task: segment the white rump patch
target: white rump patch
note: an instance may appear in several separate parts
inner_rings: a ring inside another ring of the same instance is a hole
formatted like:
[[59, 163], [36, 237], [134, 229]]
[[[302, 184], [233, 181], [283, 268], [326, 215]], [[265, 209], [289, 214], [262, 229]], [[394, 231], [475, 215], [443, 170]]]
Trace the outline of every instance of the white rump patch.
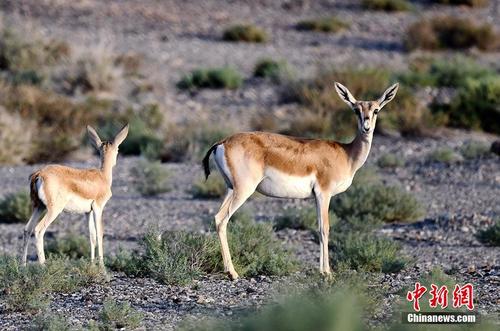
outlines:
[[37, 192], [39, 199], [44, 203], [42, 204], [47, 205], [47, 201], [46, 196], [43, 189], [43, 181], [40, 177], [36, 179], [36, 186]]
[[219, 144], [214, 151], [214, 159], [217, 167], [219, 171], [226, 183], [230, 188], [233, 188], [233, 178], [226, 161], [225, 153], [225, 149], [223, 144]]

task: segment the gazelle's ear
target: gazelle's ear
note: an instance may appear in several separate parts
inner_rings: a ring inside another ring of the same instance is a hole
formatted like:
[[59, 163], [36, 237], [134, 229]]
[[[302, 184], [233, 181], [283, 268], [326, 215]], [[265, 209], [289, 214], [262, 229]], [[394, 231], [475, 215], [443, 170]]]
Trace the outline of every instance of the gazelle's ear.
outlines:
[[126, 124], [115, 137], [113, 141], [113, 145], [117, 146], [121, 144], [125, 139], [127, 136], [129, 129], [129, 124]]
[[90, 126], [87, 126], [87, 130], [90, 142], [95, 148], [99, 150], [102, 145], [102, 142], [95, 129]]
[[381, 108], [391, 101], [395, 96], [398, 90], [399, 84], [400, 83], [396, 83], [388, 88], [384, 93], [378, 100], [378, 101], [380, 108]]
[[357, 101], [356, 100], [347, 88], [343, 85], [337, 82], [335, 82], [335, 88], [337, 92], [341, 99], [351, 107], [355, 107], [354, 106]]

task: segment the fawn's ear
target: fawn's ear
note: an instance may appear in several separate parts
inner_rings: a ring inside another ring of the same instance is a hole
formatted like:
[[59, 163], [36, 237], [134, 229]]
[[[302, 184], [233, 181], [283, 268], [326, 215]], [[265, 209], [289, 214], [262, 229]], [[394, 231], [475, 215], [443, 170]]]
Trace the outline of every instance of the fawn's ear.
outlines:
[[95, 148], [99, 150], [102, 145], [102, 142], [100, 138], [95, 129], [90, 126], [87, 126], [87, 130], [90, 142]]
[[345, 86], [337, 82], [335, 82], [335, 88], [337, 92], [341, 99], [351, 107], [355, 107], [354, 106], [357, 101], [350, 92]]
[[391, 101], [395, 96], [397, 92], [399, 87], [399, 83], [396, 83], [388, 88], [384, 93], [378, 100], [378, 101], [380, 108], [381, 108]]
[[126, 124], [115, 137], [113, 141], [113, 145], [118, 146], [124, 141], [127, 136], [129, 129], [129, 124]]

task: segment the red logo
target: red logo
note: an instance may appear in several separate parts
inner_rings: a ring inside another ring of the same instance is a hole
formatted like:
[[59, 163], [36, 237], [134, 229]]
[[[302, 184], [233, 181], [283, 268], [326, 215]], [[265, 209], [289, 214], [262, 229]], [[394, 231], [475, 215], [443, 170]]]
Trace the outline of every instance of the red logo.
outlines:
[[439, 288], [435, 284], [431, 284], [431, 290], [429, 293], [431, 294], [431, 298], [429, 301], [429, 305], [431, 308], [435, 308], [439, 305], [442, 309], [446, 308], [448, 305], [448, 290], [446, 286], [444, 285]]
[[473, 285], [469, 283], [468, 283], [460, 287], [457, 283], [453, 292], [453, 306], [454, 308], [458, 308], [464, 306], [466, 306], [468, 310], [473, 310], [474, 306], [473, 301]]
[[419, 299], [420, 299], [427, 290], [425, 286], [421, 286], [420, 282], [416, 282], [414, 291], [409, 291], [407, 294], [407, 300], [411, 302], [412, 300], [413, 302], [413, 307], [415, 311], [420, 311]]
[[[474, 306], [473, 299], [474, 292], [473, 291], [473, 285], [469, 283], [462, 286], [456, 284], [453, 293], [453, 308], [459, 308], [463, 306], [466, 306], [468, 310], [473, 310]], [[431, 284], [431, 289], [429, 293], [431, 297], [429, 300], [429, 306], [432, 308], [436, 308], [440, 306], [442, 310], [448, 306], [448, 296], [449, 292], [446, 285], [439, 287], [435, 284]], [[413, 302], [413, 307], [415, 311], [420, 311], [420, 305], [419, 301], [427, 291], [427, 288], [416, 281], [413, 291], [408, 291], [406, 298], [409, 302]]]

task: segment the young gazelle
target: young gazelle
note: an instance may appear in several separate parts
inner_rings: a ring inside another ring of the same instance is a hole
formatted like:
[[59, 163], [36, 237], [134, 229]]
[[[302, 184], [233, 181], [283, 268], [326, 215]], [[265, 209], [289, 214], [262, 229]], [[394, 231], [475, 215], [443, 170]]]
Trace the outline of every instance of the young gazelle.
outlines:
[[[129, 127], [127, 123], [115, 137], [112, 142], [102, 142], [95, 130], [91, 126], [86, 126], [92, 144], [100, 153], [101, 164], [100, 169], [80, 169], [59, 165], [50, 165], [33, 173], [30, 177], [30, 187], [33, 212], [24, 229], [24, 243], [22, 255], [22, 263], [26, 265], [28, 245], [29, 238], [35, 229], [36, 246], [39, 263], [43, 265], [45, 261], [44, 246], [44, 235], [47, 228], [63, 210], [78, 213], [85, 213], [87, 217], [90, 235], [91, 258], [94, 262], [96, 242], [98, 248], [99, 264], [104, 268], [103, 253], [103, 232], [102, 213], [105, 206], [112, 195], [111, 189], [112, 181], [112, 169], [116, 164], [119, 146], [127, 136]], [[46, 212], [43, 218], [39, 218], [45, 210]]]
[[366, 161], [369, 153], [378, 112], [384, 106], [394, 98], [398, 89], [398, 83], [389, 87], [377, 101], [357, 101], [345, 86], [335, 82], [335, 88], [341, 99], [351, 107], [355, 113], [358, 121], [358, 134], [350, 144], [342, 144], [334, 141], [315, 139], [304, 139], [269, 133], [257, 132], [239, 133], [226, 138], [210, 147], [203, 161], [205, 176], [210, 176], [209, 159], [213, 153], [216, 166], [228, 186], [227, 194], [215, 218], [216, 228], [221, 245], [224, 268], [233, 280], [239, 277], [233, 266], [227, 240], [226, 229], [229, 219], [240, 206], [256, 191], [268, 196], [286, 198], [302, 198], [315, 197], [320, 237], [320, 273], [330, 274], [328, 251], [329, 226], [328, 211], [331, 197], [346, 190], [351, 185], [353, 177]]

